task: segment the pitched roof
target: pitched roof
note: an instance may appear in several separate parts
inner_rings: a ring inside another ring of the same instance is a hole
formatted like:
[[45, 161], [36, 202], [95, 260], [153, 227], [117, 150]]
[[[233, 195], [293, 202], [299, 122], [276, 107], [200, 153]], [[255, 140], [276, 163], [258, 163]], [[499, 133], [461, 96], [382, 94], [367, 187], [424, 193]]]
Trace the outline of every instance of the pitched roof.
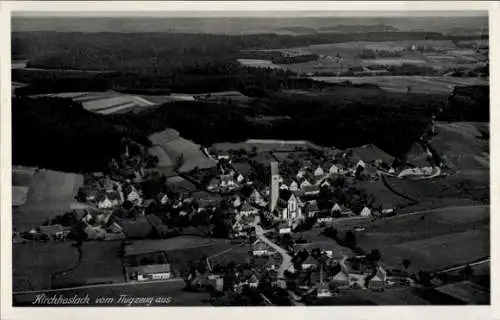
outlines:
[[318, 191], [319, 193], [320, 189], [319, 186], [315, 185], [310, 185], [312, 186], [304, 186], [302, 189], [305, 193], [314, 192]]
[[311, 211], [319, 211], [319, 207], [318, 206], [317, 201], [312, 201], [308, 203], [308, 210]]
[[56, 233], [64, 231], [64, 229], [61, 225], [57, 224], [56, 225], [42, 226], [40, 226], [40, 233], [42, 233], [50, 236], [56, 234]]
[[249, 203], [245, 201], [239, 210], [243, 212], [254, 211], [259, 210], [257, 209], [249, 204]]

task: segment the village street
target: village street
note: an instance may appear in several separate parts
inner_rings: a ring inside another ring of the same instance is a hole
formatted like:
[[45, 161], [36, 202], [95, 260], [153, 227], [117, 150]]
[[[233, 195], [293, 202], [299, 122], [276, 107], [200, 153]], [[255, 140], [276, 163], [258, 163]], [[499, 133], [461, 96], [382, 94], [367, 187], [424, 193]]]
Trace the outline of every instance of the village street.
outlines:
[[282, 262], [278, 271], [278, 279], [284, 279], [284, 273], [292, 264], [292, 257], [288, 254], [286, 250], [274, 243], [270, 240], [264, 235], [265, 231], [263, 229], [260, 225], [255, 225], [256, 236], [262, 241], [271, 247], [275, 250], [280, 254], [282, 258]]

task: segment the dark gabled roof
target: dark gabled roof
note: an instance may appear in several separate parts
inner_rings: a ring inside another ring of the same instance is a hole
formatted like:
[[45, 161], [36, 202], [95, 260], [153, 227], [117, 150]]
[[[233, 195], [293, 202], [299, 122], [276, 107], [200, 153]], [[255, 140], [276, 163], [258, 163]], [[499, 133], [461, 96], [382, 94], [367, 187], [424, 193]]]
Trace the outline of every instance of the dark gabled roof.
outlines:
[[307, 207], [310, 212], [313, 211], [319, 211], [318, 203], [315, 201], [311, 201], [313, 202], [309, 202]]
[[245, 201], [242, 206], [241, 205], [240, 211], [253, 211], [258, 210], [252, 206], [247, 202]]
[[319, 191], [320, 189], [321, 188], [317, 185], [312, 185], [310, 186], [304, 186], [302, 190], [306, 193], [309, 192]]
[[332, 212], [327, 211], [323, 211], [325, 210], [318, 212], [316, 216], [318, 218], [326, 218], [333, 217], [331, 213]]
[[50, 236], [56, 234], [56, 233], [64, 231], [64, 229], [61, 225], [57, 224], [56, 225], [42, 226], [40, 226], [40, 233], [45, 234]]

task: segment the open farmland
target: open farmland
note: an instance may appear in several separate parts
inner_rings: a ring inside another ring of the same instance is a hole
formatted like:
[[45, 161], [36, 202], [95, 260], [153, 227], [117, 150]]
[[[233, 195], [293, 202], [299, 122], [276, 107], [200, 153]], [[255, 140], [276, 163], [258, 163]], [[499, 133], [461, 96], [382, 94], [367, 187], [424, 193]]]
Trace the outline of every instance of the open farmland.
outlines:
[[215, 167], [215, 161], [209, 158], [201, 151], [201, 147], [190, 140], [182, 138], [176, 130], [172, 129], [166, 129], [166, 130], [152, 134], [148, 138], [153, 145], [153, 149], [149, 152], [159, 157], [159, 166], [170, 166], [170, 163], [179, 166], [179, 172], [187, 172], [192, 170], [196, 167], [199, 169], [205, 169]]
[[24, 244], [14, 244], [12, 248], [13, 252], [12, 264], [13, 272], [13, 291], [51, 289], [52, 285], [52, 275], [53, 273], [69, 269], [77, 265], [78, 261], [78, 250], [68, 242], [62, 243], [46, 242], [48, 243], [36, 242], [29, 242]]
[[488, 132], [490, 128], [480, 128], [475, 123], [459, 122], [449, 123], [439, 122], [436, 125], [437, 135], [432, 138], [431, 143], [445, 159], [446, 164], [459, 171], [476, 170], [489, 170], [489, 143], [481, 138], [482, 134], [479, 128]]
[[140, 96], [125, 94], [110, 91], [108, 92], [71, 92], [50, 94], [38, 95], [36, 96], [55, 97], [72, 99], [73, 101], [81, 103], [86, 110], [100, 114], [106, 115], [113, 114], [124, 113], [134, 111], [139, 111], [144, 110], [159, 103], [168, 102], [169, 100], [167, 96], [161, 97], [156, 96], [153, 101], [148, 100], [148, 97], [144, 95]]
[[63, 272], [58, 272], [54, 274], [54, 288], [64, 288], [78, 286], [108, 283], [115, 283], [124, 282], [122, 262], [119, 256], [119, 251], [120, 241], [105, 241], [103, 242], [85, 242], [82, 246], [82, 259], [79, 263], [76, 268]]
[[[77, 174], [60, 172], [48, 170], [39, 170], [31, 176], [13, 169], [13, 176], [14, 194], [13, 205], [17, 203], [20, 205], [13, 209], [13, 227], [18, 230], [36, 227], [45, 222], [48, 218], [52, 218], [57, 214], [63, 213], [67, 210], [71, 208], [76, 201], [74, 197], [83, 183], [83, 176]], [[14, 183], [21, 184], [18, 188]]]
[[331, 83], [340, 83], [348, 81], [354, 84], [374, 84], [379, 86], [383, 89], [394, 92], [407, 92], [409, 86], [412, 92], [419, 93], [449, 94], [457, 86], [485, 85], [489, 84], [487, 80], [479, 78], [465, 78], [449, 77], [427, 76], [373, 76], [355, 77], [333, 76], [331, 77], [312, 77], [313, 80]]
[[452, 207], [409, 215], [404, 215], [392, 218], [382, 219], [366, 225], [366, 230], [355, 234], [359, 245], [366, 250], [377, 248], [381, 251], [383, 261], [391, 267], [400, 267], [402, 260], [406, 258], [411, 261], [410, 270], [412, 272], [424, 269], [433, 270], [470, 262], [489, 255], [489, 206], [481, 206], [465, 207]]
[[167, 239], [141, 240], [136, 240], [130, 245], [126, 247], [126, 254], [137, 254], [146, 252], [175, 250], [192, 248], [196, 248], [210, 246], [218, 244], [224, 244], [229, 241], [223, 240], [219, 240], [201, 237], [192, 237], [186, 236], [184, 237], [178, 237]]

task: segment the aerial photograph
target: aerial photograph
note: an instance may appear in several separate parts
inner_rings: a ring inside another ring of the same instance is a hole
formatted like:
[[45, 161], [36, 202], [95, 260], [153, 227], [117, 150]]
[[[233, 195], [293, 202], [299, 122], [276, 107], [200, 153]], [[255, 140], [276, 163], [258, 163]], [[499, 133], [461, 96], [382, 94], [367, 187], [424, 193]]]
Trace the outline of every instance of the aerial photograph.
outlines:
[[487, 11], [329, 12], [166, 12], [127, 13], [31, 12], [12, 12], [11, 22], [12, 176], [12, 302], [14, 307], [81, 306], [95, 307], [336, 306], [490, 305], [490, 149], [489, 28]]

